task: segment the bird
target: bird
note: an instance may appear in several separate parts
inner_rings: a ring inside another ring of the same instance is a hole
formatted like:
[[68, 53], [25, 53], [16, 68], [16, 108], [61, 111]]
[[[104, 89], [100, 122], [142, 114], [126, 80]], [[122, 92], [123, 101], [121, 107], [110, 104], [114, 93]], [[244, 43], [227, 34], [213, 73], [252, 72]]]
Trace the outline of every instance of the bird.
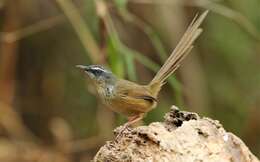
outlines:
[[208, 10], [205, 10], [200, 16], [196, 15], [190, 24], [182, 37], [177, 45], [173, 51], [151, 81], [145, 85], [141, 85], [137, 83], [127, 80], [118, 77], [109, 70], [103, 66], [99, 65], [77, 65], [76, 67], [81, 69], [88, 77], [94, 86], [100, 99], [101, 99], [102, 103], [113, 111], [123, 115], [129, 120], [124, 124], [124, 128], [128, 127], [142, 119], [148, 112], [155, 108], [158, 102], [158, 95], [161, 90], [162, 86], [166, 83], [167, 78], [175, 72], [179, 67], [184, 58], [189, 54], [193, 47], [194, 42], [202, 32], [202, 28], [200, 28], [201, 23], [203, 22], [208, 13]]

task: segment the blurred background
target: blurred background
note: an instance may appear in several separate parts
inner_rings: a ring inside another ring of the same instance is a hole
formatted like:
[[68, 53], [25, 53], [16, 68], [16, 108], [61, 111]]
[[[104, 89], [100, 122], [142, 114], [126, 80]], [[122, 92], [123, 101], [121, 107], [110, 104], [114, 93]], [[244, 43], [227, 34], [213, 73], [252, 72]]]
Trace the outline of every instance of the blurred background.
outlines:
[[144, 84], [150, 81], [160, 66], [171, 52], [196, 13], [209, 9], [210, 13], [202, 25], [204, 31], [196, 43], [191, 55], [186, 58], [183, 64], [162, 90], [158, 107], [148, 114], [144, 121], [145, 125], [155, 121], [162, 121], [165, 113], [169, 110], [171, 105], [175, 104], [182, 110], [193, 111], [220, 121], [226, 130], [232, 132], [241, 138], [256, 156], [260, 157], [260, 53], [260, 0], [106, 0], [0, 0], [0, 161], [38, 161], [47, 162], [51, 161], [86, 162], [91, 160], [101, 145], [113, 138], [113, 129], [126, 121], [122, 116], [116, 114], [105, 108], [97, 101], [91, 85], [87, 83], [83, 74], [74, 67], [78, 64], [102, 64], [107, 66], [118, 76]]

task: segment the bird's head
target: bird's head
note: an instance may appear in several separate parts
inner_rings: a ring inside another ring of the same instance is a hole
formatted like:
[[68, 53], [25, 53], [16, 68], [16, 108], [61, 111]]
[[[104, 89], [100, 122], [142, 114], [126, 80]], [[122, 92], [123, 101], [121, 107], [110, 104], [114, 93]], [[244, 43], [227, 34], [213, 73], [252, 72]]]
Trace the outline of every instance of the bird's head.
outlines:
[[99, 65], [90, 65], [88, 66], [80, 65], [75, 66], [85, 72], [89, 78], [98, 86], [104, 86], [114, 84], [116, 80], [116, 78], [112, 72]]

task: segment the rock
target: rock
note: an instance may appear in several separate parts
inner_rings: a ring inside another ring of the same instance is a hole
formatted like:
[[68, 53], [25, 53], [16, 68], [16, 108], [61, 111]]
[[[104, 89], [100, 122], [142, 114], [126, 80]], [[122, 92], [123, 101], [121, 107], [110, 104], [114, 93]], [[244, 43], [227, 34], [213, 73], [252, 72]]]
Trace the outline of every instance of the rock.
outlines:
[[[165, 115], [165, 122], [156, 122], [152, 123], [147, 126], [141, 126], [134, 128], [126, 129], [115, 141], [109, 141], [103, 146], [100, 149], [94, 158], [94, 162], [175, 162], [200, 162], [204, 161], [209, 162], [259, 162], [259, 160], [255, 157], [241, 140], [233, 134], [225, 131], [221, 124], [217, 121], [204, 117], [200, 118], [198, 114], [190, 112], [180, 111], [177, 107], [172, 106], [171, 111]], [[120, 127], [115, 130], [116, 134], [120, 131]]]

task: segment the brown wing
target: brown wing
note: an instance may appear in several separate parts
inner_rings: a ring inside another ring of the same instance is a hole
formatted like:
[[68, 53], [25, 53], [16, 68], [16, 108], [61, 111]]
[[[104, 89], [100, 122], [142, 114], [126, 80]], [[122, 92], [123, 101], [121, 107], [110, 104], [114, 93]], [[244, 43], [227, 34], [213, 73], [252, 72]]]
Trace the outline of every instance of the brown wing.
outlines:
[[120, 80], [117, 85], [116, 88], [116, 96], [113, 101], [111, 106], [117, 106], [123, 114], [128, 115], [139, 113], [144, 113], [152, 109], [156, 104], [157, 100], [151, 94], [149, 90], [146, 86], [142, 86], [126, 80]]

